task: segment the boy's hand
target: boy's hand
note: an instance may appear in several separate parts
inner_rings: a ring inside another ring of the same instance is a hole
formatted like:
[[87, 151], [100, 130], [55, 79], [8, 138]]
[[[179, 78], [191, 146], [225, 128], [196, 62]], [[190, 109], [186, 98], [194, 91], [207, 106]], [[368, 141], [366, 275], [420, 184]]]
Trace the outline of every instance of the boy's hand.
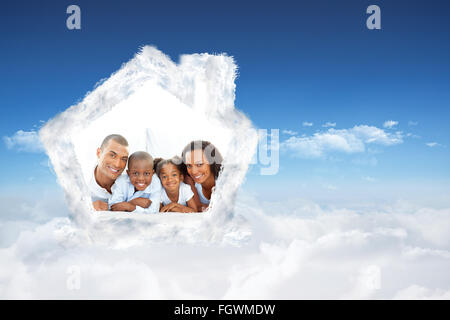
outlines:
[[130, 212], [135, 210], [136, 209], [136, 205], [133, 204], [128, 202], [122, 202], [111, 205], [111, 209], [113, 211], [121, 211]]
[[93, 202], [93, 206], [96, 211], [108, 211], [108, 204], [106, 202], [99, 200]]
[[128, 202], [136, 206], [139, 206], [143, 208], [148, 208], [151, 204], [151, 200], [146, 198], [137, 198], [130, 201]]

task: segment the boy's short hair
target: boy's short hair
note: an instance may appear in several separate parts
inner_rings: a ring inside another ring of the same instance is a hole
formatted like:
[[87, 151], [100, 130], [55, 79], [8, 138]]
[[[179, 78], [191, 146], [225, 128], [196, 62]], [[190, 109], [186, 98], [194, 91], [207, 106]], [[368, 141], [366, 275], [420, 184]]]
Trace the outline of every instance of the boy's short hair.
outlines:
[[128, 169], [133, 161], [142, 160], [146, 160], [150, 162], [152, 169], [154, 165], [153, 166], [154, 161], [152, 156], [148, 153], [144, 151], [137, 151], [130, 155], [128, 161]]
[[104, 139], [100, 147], [101, 150], [103, 151], [110, 141], [112, 140], [120, 144], [121, 145], [128, 147], [128, 142], [122, 135], [116, 134], [111, 134], [104, 138]]

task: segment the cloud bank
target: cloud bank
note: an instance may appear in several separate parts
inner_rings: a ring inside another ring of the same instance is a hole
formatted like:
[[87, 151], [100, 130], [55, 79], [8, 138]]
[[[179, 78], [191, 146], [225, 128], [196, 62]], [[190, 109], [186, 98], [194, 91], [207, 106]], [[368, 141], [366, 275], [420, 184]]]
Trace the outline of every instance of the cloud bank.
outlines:
[[[188, 243], [171, 244], [154, 242], [136, 243], [123, 248], [86, 241], [91, 235], [65, 218], [53, 218], [48, 222], [21, 232], [13, 244], [0, 250], [0, 297], [4, 299], [30, 298], [37, 299], [60, 298], [83, 299], [123, 298], [128, 299], [365, 299], [448, 299], [450, 292], [450, 208], [439, 209], [419, 206], [403, 201], [377, 206], [369, 205], [361, 209], [323, 207], [319, 204], [300, 198], [278, 203], [264, 202], [246, 195], [237, 199], [236, 212], [246, 217], [252, 225], [253, 240], [239, 247]], [[164, 236], [167, 231], [155, 227], [153, 236]], [[118, 242], [128, 243], [128, 239], [119, 237]]]

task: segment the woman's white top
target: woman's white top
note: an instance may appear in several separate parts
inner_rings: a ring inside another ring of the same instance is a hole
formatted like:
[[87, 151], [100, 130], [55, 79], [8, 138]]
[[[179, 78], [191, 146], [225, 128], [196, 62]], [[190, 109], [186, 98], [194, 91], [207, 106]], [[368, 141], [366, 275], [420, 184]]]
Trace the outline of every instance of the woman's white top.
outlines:
[[[195, 195], [192, 191], [190, 186], [182, 182], [180, 182], [179, 191], [178, 204], [185, 206], [187, 206], [187, 201], [188, 201]], [[161, 201], [164, 206], [169, 204], [172, 202], [169, 198], [164, 187], [161, 193]]]
[[197, 190], [200, 200], [200, 202], [204, 204], [208, 204], [209, 206], [210, 201], [211, 200], [209, 200], [203, 195], [202, 190], [202, 185], [197, 183], [195, 183], [195, 186]]

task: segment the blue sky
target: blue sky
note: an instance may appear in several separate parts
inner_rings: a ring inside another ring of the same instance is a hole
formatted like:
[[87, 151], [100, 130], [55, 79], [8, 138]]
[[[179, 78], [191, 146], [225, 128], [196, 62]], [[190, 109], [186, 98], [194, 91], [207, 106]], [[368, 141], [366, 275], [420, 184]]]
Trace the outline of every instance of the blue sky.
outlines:
[[[350, 130], [354, 127], [365, 125], [378, 128], [391, 135], [401, 130], [402, 142], [392, 145], [366, 145], [363, 152], [326, 151], [321, 157], [297, 157], [292, 149], [281, 151], [279, 174], [272, 176], [259, 176], [259, 167], [252, 167], [245, 186], [261, 195], [308, 196], [334, 200], [344, 197], [356, 200], [360, 197], [370, 199], [425, 194], [429, 202], [440, 202], [449, 192], [450, 131], [448, 127], [450, 96], [450, 57], [448, 1], [328, 1], [278, 2], [201, 1], [160, 3], [145, 1], [39, 1], [19, 1], [2, 5], [0, 24], [0, 55], [1, 137], [13, 137], [18, 130], [34, 131], [45, 121], [79, 101], [99, 80], [107, 77], [135, 54], [140, 46], [148, 44], [156, 46], [176, 61], [180, 55], [199, 52], [218, 53], [225, 52], [234, 57], [239, 67], [235, 106], [247, 114], [258, 128], [280, 129], [281, 143], [290, 137], [281, 130], [290, 130], [309, 139], [330, 129], [321, 126], [328, 122], [336, 124], [333, 130]], [[10, 148], [3, 138], [0, 149], [4, 155], [0, 161], [1, 189], [16, 192], [21, 189], [56, 188], [55, 178], [45, 165], [47, 161], [44, 154], [19, 151], [17, 146]], [[70, 31], [65, 27], [66, 9], [69, 4], [79, 4], [82, 15], [82, 30]], [[367, 30], [365, 23], [368, 15], [364, 12], [371, 3], [381, 7], [381, 30]], [[382, 127], [387, 120], [398, 121], [392, 128]], [[425, 143], [437, 143], [433, 148]], [[307, 121], [313, 126], [302, 126]]]

